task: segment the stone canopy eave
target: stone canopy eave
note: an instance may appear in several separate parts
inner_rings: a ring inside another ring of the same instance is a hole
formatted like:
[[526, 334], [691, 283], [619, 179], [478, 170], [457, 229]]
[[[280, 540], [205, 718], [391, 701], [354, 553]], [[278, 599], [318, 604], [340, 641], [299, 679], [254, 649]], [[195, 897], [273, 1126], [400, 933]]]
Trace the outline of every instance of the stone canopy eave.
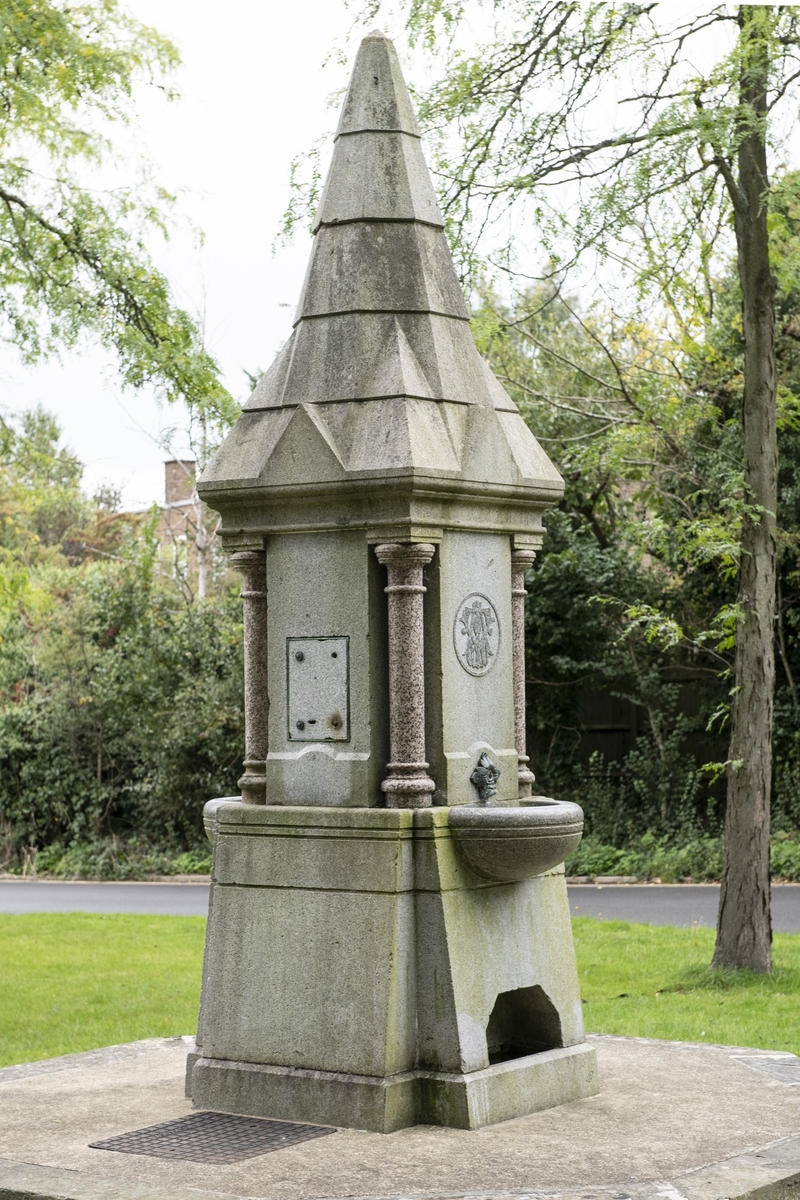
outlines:
[[204, 501], [223, 513], [232, 493], [247, 493], [254, 508], [278, 502], [284, 495], [313, 494], [323, 485], [333, 505], [342, 504], [355, 487], [365, 484], [378, 493], [427, 487], [444, 488], [452, 498], [480, 493], [514, 502], [553, 504], [563, 493], [563, 480], [517, 412], [486, 405], [461, 405], [408, 395], [361, 401], [276, 406], [244, 412], [239, 422], [209, 463], [197, 487]]
[[[446, 497], [454, 503], [462, 496], [485, 498], [487, 502], [496, 500], [523, 505], [551, 505], [563, 495], [563, 486], [556, 482], [549, 483], [545, 481], [525, 487], [465, 479], [458, 472], [438, 472], [421, 469], [390, 469], [361, 472], [348, 476], [348, 488], [355, 492], [367, 491], [380, 501], [386, 492], [392, 495], [421, 496], [428, 493]], [[318, 481], [307, 484], [282, 484], [273, 486], [261, 479], [226, 481], [215, 486], [206, 484], [199, 492], [204, 502], [214, 508], [217, 500], [224, 506], [245, 501], [265, 510], [289, 498], [306, 497], [328, 497], [341, 494], [341, 481], [336, 479]], [[384, 480], [392, 486], [384, 486]]]
[[556, 487], [512, 488], [476, 482], [465, 485], [465, 480], [418, 471], [395, 474], [391, 480], [379, 481], [372, 475], [351, 480], [345, 497], [340, 482], [321, 482], [308, 487], [261, 488], [257, 493], [252, 487], [229, 488], [207, 499], [223, 516], [218, 532], [228, 549], [260, 543], [264, 537], [294, 532], [315, 532], [355, 529], [363, 531], [367, 540], [440, 540], [445, 529], [479, 529], [530, 539], [532, 544], [540, 544], [544, 534], [543, 513], [557, 504], [561, 491]]

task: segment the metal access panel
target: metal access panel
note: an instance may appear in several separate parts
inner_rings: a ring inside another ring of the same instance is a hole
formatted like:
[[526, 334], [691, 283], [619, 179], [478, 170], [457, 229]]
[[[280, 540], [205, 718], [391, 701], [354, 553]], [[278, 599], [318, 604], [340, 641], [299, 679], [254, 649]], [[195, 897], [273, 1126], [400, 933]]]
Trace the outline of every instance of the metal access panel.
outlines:
[[350, 728], [349, 637], [287, 637], [288, 739], [294, 741], [350, 741]]

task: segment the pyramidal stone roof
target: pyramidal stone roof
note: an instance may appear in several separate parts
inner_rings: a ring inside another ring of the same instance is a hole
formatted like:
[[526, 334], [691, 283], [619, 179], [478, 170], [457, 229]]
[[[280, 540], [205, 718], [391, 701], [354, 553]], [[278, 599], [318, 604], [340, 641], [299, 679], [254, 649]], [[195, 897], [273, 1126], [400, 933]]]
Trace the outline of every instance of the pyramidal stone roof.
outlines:
[[246, 403], [241, 418], [202, 475], [198, 489], [211, 506], [224, 510], [223, 493], [271, 492], [275, 498], [287, 488], [372, 478], [390, 473], [396, 488], [398, 476], [438, 475], [482, 484], [522, 488], [529, 498], [553, 503], [564, 487], [559, 475], [519, 416], [513, 402], [478, 352], [470, 332], [469, 316], [444, 231], [444, 224], [422, 152], [420, 132], [393, 43], [378, 31], [362, 40], [340, 117], [331, 164], [314, 227], [315, 239], [295, 317], [293, 333]]

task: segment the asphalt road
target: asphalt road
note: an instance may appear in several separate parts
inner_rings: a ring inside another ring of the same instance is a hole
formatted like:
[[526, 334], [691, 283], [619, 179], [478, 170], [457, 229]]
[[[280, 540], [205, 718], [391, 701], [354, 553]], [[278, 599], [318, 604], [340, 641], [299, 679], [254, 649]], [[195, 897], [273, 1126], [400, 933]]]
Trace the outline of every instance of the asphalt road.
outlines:
[[[132, 913], [189, 916], [206, 916], [208, 904], [208, 885], [201, 883], [113, 883], [0, 880], [0, 913], [67, 912]], [[572, 914], [601, 919], [616, 919], [658, 925], [691, 926], [695, 924], [714, 927], [720, 890], [714, 885], [579, 885], [568, 888]], [[775, 885], [772, 892], [773, 926], [776, 932], [800, 932], [800, 889], [799, 885]]]
[[[717, 885], [645, 885], [581, 885], [568, 887], [572, 914], [607, 920], [615, 919], [648, 924], [686, 927], [694, 925], [715, 927], [720, 889]], [[774, 932], [800, 933], [800, 884], [774, 885], [772, 891], [772, 920]]]
[[123, 913], [186, 916], [207, 916], [209, 885], [204, 883], [149, 883], [4, 880], [0, 881], [0, 913], [15, 914], [42, 912], [59, 912]]

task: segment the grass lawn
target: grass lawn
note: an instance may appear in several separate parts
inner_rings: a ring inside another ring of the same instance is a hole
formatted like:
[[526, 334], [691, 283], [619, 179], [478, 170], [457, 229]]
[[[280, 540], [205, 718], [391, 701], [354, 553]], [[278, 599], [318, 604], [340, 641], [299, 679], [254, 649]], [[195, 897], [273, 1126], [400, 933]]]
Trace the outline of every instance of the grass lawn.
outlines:
[[573, 924], [587, 1031], [664, 1039], [725, 1044], [789, 1051], [800, 1055], [800, 934], [776, 934], [773, 943], [773, 973], [770, 977], [730, 972], [711, 972], [707, 969], [713, 952], [714, 930], [699, 928], [684, 929], [575, 918]]
[[[39, 914], [0, 916], [0, 1066], [149, 1037], [192, 1033], [196, 1022], [205, 921], [201, 918], [129, 915]], [[573, 922], [587, 1029], [591, 1031], [680, 1040], [714, 1042], [800, 1052], [800, 935], [776, 935], [774, 949], [775, 973], [769, 978], [708, 973], [714, 935], [712, 930], [659, 927], [578, 918]]]
[[0, 915], [0, 1065], [14, 1064], [154, 1036], [192, 1034], [196, 1027], [205, 923], [204, 918], [130, 915], [68, 914]]

